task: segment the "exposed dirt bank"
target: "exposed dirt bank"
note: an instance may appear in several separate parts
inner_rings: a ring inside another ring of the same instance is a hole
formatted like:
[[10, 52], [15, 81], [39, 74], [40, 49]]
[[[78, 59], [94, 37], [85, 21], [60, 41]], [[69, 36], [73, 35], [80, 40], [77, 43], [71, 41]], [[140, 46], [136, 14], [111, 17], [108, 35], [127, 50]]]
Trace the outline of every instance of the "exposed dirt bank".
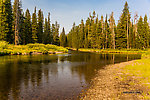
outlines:
[[130, 73], [126, 73], [124, 69], [126, 65], [127, 66], [135, 63], [135, 61], [128, 61], [130, 62], [126, 62], [118, 64], [106, 66], [105, 68], [99, 71], [98, 72], [96, 78], [93, 79], [91, 84], [93, 85], [84, 93], [82, 95], [80, 99], [87, 100], [142, 100], [150, 97], [149, 94], [150, 89], [147, 87], [141, 84], [139, 80], [143, 77], [136, 77], [134, 76]]

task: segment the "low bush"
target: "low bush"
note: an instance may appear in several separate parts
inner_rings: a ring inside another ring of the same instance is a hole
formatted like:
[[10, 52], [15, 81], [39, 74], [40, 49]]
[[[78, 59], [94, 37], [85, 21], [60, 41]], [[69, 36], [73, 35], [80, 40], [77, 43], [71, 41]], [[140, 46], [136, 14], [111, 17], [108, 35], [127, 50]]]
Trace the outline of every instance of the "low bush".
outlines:
[[68, 48], [67, 50], [66, 48], [54, 45], [48, 44], [47, 45], [43, 44], [36, 43], [34, 44], [20, 45], [16, 45], [8, 44], [7, 42], [3, 41], [1, 41], [0, 44], [0, 55], [10, 54], [14, 55], [23, 54], [29, 54], [33, 52], [38, 52], [36, 53], [40, 52], [38, 53], [48, 54], [48, 52], [68, 52]]
[[8, 42], [2, 41], [0, 41], [0, 49], [2, 50], [7, 48], [8, 46]]

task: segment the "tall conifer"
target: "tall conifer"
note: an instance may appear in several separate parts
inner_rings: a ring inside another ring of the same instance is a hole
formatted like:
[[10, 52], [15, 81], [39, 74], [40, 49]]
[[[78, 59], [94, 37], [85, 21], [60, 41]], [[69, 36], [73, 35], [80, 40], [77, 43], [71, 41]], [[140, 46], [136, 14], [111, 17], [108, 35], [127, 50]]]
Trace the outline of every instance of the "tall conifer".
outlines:
[[84, 23], [82, 18], [81, 23], [79, 26], [79, 44], [80, 48], [83, 48], [84, 46], [85, 33], [84, 32]]
[[99, 20], [97, 25], [97, 29], [96, 42], [97, 48], [101, 49], [102, 47], [102, 25], [101, 20]]
[[88, 48], [89, 47], [89, 43], [88, 36], [90, 33], [90, 19], [89, 17], [86, 21], [85, 26], [85, 31], [84, 29], [85, 34], [84, 38], [85, 36], [85, 42], [84, 40], [85, 44], [84, 42], [84, 48]]
[[26, 36], [26, 32], [25, 19], [24, 12], [22, 15], [21, 13], [20, 24], [20, 32], [19, 36], [20, 40], [19, 43], [25, 45], [26, 43], [26, 39], [25, 41]]
[[130, 17], [131, 19], [129, 11], [128, 3], [126, 2], [124, 7], [123, 12], [118, 23], [117, 29], [116, 40], [116, 46], [119, 48], [128, 48], [128, 44], [129, 46], [128, 42], [129, 43], [128, 39], [129, 41], [128, 37], [129, 33]]
[[53, 34], [52, 32], [53, 36], [53, 44], [58, 45], [59, 45], [59, 28], [60, 26], [56, 20], [55, 24], [53, 24]]
[[149, 26], [148, 22], [147, 15], [145, 15], [144, 20], [143, 28], [144, 30], [144, 34], [145, 40], [144, 47], [147, 48], [149, 47], [149, 36], [150, 38], [149, 31]]
[[5, 13], [4, 11], [5, 16], [4, 16], [6, 20], [5, 21], [5, 29], [6, 39], [9, 43], [13, 43], [13, 39], [12, 36], [13, 38], [12, 24], [13, 20], [12, 9], [11, 0], [5, 0], [4, 6], [5, 8]]
[[48, 26], [48, 34], [47, 39], [48, 37], [48, 43], [51, 44], [53, 40], [53, 38], [51, 37], [53, 37], [52, 34], [51, 29], [51, 25], [50, 21], [51, 23], [50, 18], [50, 13], [48, 13], [48, 24], [47, 22]]
[[5, 23], [6, 19], [5, 14], [5, 1], [4, 0], [0, 0], [0, 40], [6, 40], [5, 26], [6, 24]]
[[35, 6], [34, 13], [32, 15], [32, 43], [36, 43], [37, 41], [37, 17], [36, 12], [36, 8]]
[[116, 48], [115, 43], [115, 24], [114, 13], [112, 12], [110, 16], [109, 22], [110, 24], [109, 28], [110, 27], [111, 41], [112, 47], [111, 48], [115, 49]]
[[31, 43], [32, 43], [32, 33], [31, 20], [31, 16], [29, 10], [27, 8], [25, 16], [25, 40], [26, 44]]
[[136, 48], [140, 49], [144, 49], [145, 43], [144, 35], [145, 37], [144, 32], [143, 28], [144, 30], [143, 25], [144, 27], [143, 23], [143, 19], [141, 15], [137, 24], [137, 30], [136, 43]]
[[41, 9], [38, 11], [38, 19], [37, 32], [38, 43], [42, 43], [43, 41], [43, 20], [44, 16], [43, 18], [43, 13]]
[[61, 46], [65, 47], [66, 45], [66, 38], [64, 26], [62, 32], [60, 35], [60, 46]]
[[43, 38], [43, 42], [44, 44], [48, 44], [48, 23], [47, 18], [45, 18], [44, 29]]

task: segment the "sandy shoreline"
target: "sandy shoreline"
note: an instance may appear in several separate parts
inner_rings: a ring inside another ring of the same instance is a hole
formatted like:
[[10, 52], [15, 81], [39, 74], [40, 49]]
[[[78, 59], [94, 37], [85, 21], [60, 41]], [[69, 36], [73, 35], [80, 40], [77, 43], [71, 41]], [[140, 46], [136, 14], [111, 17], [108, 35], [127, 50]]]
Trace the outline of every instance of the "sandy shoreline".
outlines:
[[119, 64], [111, 65], [106, 66], [104, 69], [99, 70], [96, 76], [92, 81], [92, 85], [86, 92], [82, 94], [80, 99], [85, 100], [120, 100], [145, 100], [145, 95], [148, 96], [149, 96], [149, 92], [150, 90], [145, 86], [140, 83], [140, 78], [138, 77], [133, 76], [130, 72], [130, 74], [125, 72], [124, 67], [135, 63], [135, 61], [130, 61], [128, 62], [124, 62]]

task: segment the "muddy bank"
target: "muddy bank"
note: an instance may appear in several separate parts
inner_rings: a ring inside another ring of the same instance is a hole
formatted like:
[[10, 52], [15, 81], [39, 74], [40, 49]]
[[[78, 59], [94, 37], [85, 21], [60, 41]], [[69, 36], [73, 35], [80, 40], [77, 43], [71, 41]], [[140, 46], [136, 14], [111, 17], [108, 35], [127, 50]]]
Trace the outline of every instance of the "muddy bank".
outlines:
[[134, 76], [130, 73], [126, 73], [124, 69], [126, 67], [124, 66], [130, 65], [134, 63], [134, 61], [128, 61], [130, 62], [126, 62], [118, 64], [106, 66], [105, 68], [99, 71], [98, 70], [97, 76], [93, 79], [91, 83], [92, 85], [88, 90], [81, 94], [81, 95], [80, 99], [85, 100], [113, 100], [111, 99], [120, 100], [140, 100], [144, 99], [145, 100], [146, 97], [149, 97], [149, 93], [150, 89], [147, 87], [143, 85], [142, 86], [139, 79], [143, 77], [138, 77]]

